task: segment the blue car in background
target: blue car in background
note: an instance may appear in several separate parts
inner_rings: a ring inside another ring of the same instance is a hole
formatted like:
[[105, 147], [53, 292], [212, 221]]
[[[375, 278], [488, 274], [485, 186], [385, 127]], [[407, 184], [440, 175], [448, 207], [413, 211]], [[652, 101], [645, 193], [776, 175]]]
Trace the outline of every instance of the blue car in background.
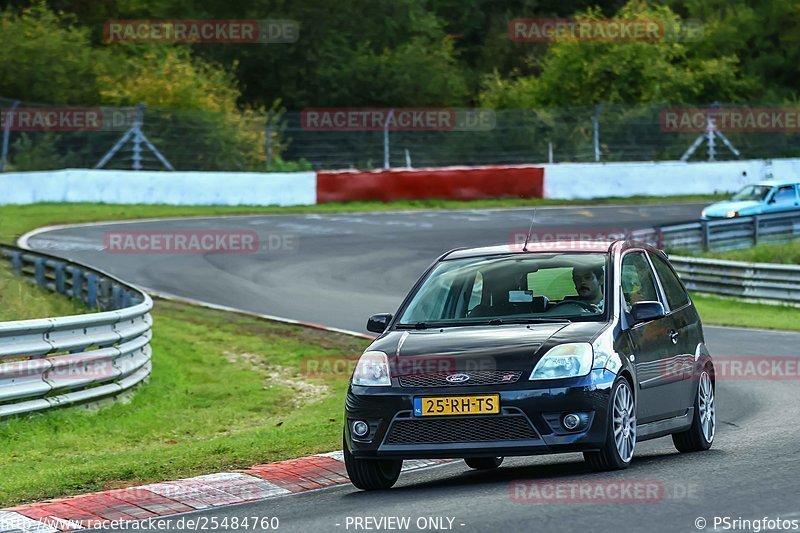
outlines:
[[787, 181], [769, 180], [746, 186], [729, 200], [710, 205], [703, 209], [701, 216], [702, 220], [732, 218], [742, 216], [748, 216], [800, 209], [800, 191], [798, 187], [799, 183], [795, 181]]

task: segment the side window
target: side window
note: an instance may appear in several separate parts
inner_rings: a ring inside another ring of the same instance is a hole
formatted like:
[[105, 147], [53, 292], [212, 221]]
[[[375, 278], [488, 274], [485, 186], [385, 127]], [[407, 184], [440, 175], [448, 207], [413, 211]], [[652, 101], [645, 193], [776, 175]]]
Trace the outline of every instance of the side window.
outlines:
[[796, 201], [795, 187], [793, 185], [781, 187], [777, 190], [773, 198], [775, 203], [787, 203]]
[[649, 265], [643, 253], [639, 252], [627, 253], [623, 258], [621, 268], [622, 280], [621, 278], [622, 290], [628, 312], [634, 303], [642, 301], [657, 301], [659, 300], [655, 286], [655, 282]]
[[682, 284], [663, 258], [655, 254], [650, 254], [654, 266], [665, 293], [668, 304], [671, 309], [675, 309], [683, 306], [689, 303], [690, 299]]

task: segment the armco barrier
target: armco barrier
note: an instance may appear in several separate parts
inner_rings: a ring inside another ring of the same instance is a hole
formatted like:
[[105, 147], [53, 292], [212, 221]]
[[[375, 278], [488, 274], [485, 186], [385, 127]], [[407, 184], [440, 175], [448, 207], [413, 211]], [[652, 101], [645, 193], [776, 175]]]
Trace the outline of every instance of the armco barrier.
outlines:
[[[742, 249], [762, 243], [774, 243], [791, 241], [800, 237], [800, 209], [783, 213], [694, 222], [633, 231], [628, 237], [671, 251], [684, 252]], [[800, 266], [763, 263], [752, 263], [671, 255], [670, 260], [686, 286], [691, 290], [763, 302], [796, 305], [800, 305]]]
[[147, 294], [105, 273], [80, 264], [44, 254], [6, 245], [0, 245], [0, 257], [10, 260], [14, 271], [30, 279], [42, 287], [79, 300], [90, 307], [100, 309], [97, 313], [56, 318], [47, 318], [0, 323], [0, 418], [116, 396], [142, 382], [151, 374], [151, 317], [152, 301]]
[[493, 198], [542, 198], [544, 189], [544, 172], [541, 167], [516, 166], [512, 167], [462, 167], [406, 170], [321, 172], [317, 174], [317, 203], [377, 200], [387, 202], [401, 200], [426, 199], [469, 200]]
[[746, 248], [760, 244], [785, 242], [800, 238], [800, 210], [779, 213], [724, 219], [702, 221], [666, 226], [654, 229], [633, 231], [634, 238], [675, 252], [722, 251]]
[[723, 295], [758, 301], [789, 304], [795, 305], [800, 304], [800, 266], [757, 263], [752, 263], [685, 257], [671, 256], [670, 261], [688, 289], [701, 292]]

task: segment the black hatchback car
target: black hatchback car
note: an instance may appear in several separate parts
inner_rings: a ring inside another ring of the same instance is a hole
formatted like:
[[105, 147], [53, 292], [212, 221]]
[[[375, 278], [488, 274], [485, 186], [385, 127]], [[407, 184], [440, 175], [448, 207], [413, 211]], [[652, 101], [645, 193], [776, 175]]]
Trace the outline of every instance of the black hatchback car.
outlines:
[[364, 490], [390, 488], [398, 479], [404, 458], [463, 458], [471, 469], [498, 468], [504, 457], [580, 451], [594, 470], [624, 469], [632, 460], [636, 442], [671, 434], [676, 448], [683, 452], [709, 449], [715, 433], [714, 366], [705, 345], [700, 318], [688, 294], [663, 252], [636, 241], [556, 242], [455, 250], [442, 255], [420, 278], [395, 315], [383, 314], [369, 318], [367, 329], [380, 334], [361, 357], [352, 376], [346, 399], [343, 455], [353, 485]]

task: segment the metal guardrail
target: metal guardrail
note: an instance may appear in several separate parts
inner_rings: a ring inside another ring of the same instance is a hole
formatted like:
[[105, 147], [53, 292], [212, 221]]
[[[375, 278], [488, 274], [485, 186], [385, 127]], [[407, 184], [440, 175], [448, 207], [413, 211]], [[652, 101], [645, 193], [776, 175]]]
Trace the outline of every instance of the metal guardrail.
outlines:
[[50, 290], [71, 297], [100, 312], [74, 316], [5, 322], [0, 323], [0, 418], [113, 397], [146, 380], [151, 373], [151, 350], [150, 346], [152, 319], [149, 313], [153, 306], [151, 298], [142, 291], [98, 270], [50, 255], [26, 250], [14, 246], [0, 245], [0, 258], [9, 259], [15, 272]]
[[[630, 237], [672, 252], [689, 253], [704, 251], [722, 251], [745, 248], [759, 244], [786, 242], [800, 238], [800, 210], [786, 212], [729, 219], [693, 222], [631, 232]], [[769, 303], [800, 305], [800, 266], [763, 263], [751, 263], [671, 255], [670, 260], [686, 286], [690, 290]]]
[[758, 301], [800, 305], [800, 266], [759, 263], [749, 263], [721, 260], [671, 256], [670, 261], [688, 289], [701, 292], [730, 296]]
[[800, 210], [781, 213], [693, 222], [651, 229], [634, 231], [632, 235], [638, 239], [675, 252], [724, 251], [745, 248], [759, 244], [784, 242], [800, 238]]

